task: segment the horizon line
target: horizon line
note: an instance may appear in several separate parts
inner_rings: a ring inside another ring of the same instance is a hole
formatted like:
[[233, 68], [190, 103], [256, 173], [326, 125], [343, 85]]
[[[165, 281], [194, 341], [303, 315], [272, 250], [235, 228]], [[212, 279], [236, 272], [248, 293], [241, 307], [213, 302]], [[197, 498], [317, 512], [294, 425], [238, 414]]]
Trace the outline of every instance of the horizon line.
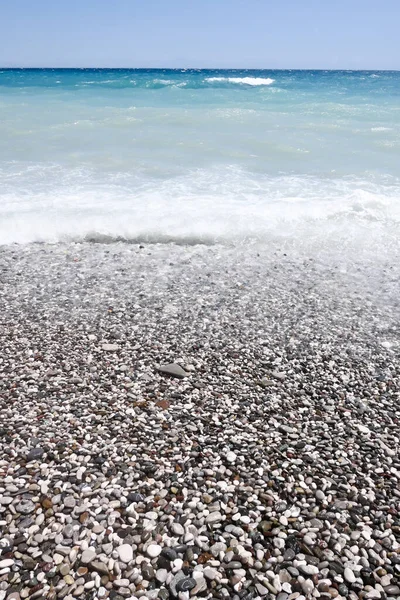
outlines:
[[166, 70], [175, 71], [200, 71], [207, 70], [230, 71], [310, 71], [333, 72], [341, 71], [354, 72], [400, 72], [400, 68], [395, 69], [387, 68], [326, 68], [318, 67], [320, 68], [304, 67], [300, 68], [282, 67], [218, 67], [168, 67], [142, 67], [122, 66], [118, 67], [96, 66], [31, 66], [0, 66], [0, 70], [91, 70], [158, 70], [162, 71]]

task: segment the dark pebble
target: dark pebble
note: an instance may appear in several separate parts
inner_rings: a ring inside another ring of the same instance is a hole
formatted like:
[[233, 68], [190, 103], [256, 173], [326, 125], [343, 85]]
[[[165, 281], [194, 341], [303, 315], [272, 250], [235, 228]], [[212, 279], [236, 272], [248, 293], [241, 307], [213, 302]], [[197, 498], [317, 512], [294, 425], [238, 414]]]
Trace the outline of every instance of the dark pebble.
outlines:
[[189, 577], [181, 580], [177, 583], [176, 588], [177, 591], [182, 592], [189, 591], [193, 589], [196, 585], [196, 580], [193, 578]]
[[38, 447], [31, 449], [27, 456], [27, 462], [34, 461], [32, 460], [37, 460], [41, 458], [45, 452], [46, 451], [42, 448]]
[[179, 546], [174, 546], [173, 550], [178, 554], [184, 554], [188, 548], [187, 545], [177, 545]]
[[144, 501], [144, 497], [141, 494], [137, 493], [129, 493], [127, 497], [128, 502], [131, 503], [137, 503], [142, 502]]
[[295, 557], [296, 555], [293, 549], [292, 548], [288, 548], [285, 552], [283, 557], [285, 561], [292, 561]]
[[142, 574], [145, 580], [149, 581], [153, 580], [155, 576], [155, 572], [152, 566], [148, 564], [146, 564], [142, 569]]
[[166, 569], [169, 571], [171, 568], [171, 560], [166, 557], [162, 555], [160, 555], [157, 562], [157, 568], [161, 568]]
[[175, 560], [178, 557], [177, 552], [175, 549], [170, 548], [166, 547], [167, 548], [163, 548], [160, 557], [163, 557], [171, 561]]

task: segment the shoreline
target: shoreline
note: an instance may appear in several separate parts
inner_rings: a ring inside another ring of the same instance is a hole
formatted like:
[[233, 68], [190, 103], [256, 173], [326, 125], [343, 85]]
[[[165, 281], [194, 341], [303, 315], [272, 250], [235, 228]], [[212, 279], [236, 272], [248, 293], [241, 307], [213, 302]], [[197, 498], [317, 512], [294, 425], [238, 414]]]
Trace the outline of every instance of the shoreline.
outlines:
[[[395, 261], [343, 263], [343, 258], [288, 255], [277, 247], [248, 247], [99, 244], [83, 243], [0, 247], [0, 346], [1, 445], [0, 462], [0, 521], [1, 527], [0, 598], [40, 598], [196, 598], [301, 600], [305, 598], [394, 598], [400, 596], [399, 446], [398, 425], [399, 378], [398, 267]], [[178, 364], [185, 370], [183, 379], [168, 377], [159, 365]]]

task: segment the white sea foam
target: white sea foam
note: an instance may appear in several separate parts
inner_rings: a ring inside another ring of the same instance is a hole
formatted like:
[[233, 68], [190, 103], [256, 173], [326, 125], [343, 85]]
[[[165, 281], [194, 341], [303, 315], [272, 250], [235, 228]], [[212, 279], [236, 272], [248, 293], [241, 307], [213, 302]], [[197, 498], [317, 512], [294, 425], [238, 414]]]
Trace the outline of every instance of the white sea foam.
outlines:
[[152, 82], [155, 83], [165, 85], [172, 85], [177, 82], [167, 79], [156, 79]]
[[22, 166], [16, 167], [13, 176], [8, 176], [0, 195], [0, 244], [40, 241], [79, 240], [114, 240], [193, 243], [238, 243], [251, 241], [266, 243], [273, 238], [326, 245], [330, 242], [337, 247], [345, 245], [356, 251], [361, 246], [373, 250], [378, 242], [387, 249], [397, 243], [397, 232], [400, 222], [400, 180], [384, 184], [357, 178], [348, 179], [285, 175], [276, 176], [258, 175], [236, 167], [193, 170], [182, 176], [163, 180], [133, 178], [126, 174], [102, 177], [98, 172], [81, 169], [69, 170], [56, 165], [44, 169], [38, 165], [27, 170]]
[[261, 86], [270, 85], [274, 83], [274, 79], [270, 78], [243, 77], [242, 78], [238, 77], [210, 77], [205, 80], [211, 82], [226, 82], [230, 83], [247, 85], [252, 86]]

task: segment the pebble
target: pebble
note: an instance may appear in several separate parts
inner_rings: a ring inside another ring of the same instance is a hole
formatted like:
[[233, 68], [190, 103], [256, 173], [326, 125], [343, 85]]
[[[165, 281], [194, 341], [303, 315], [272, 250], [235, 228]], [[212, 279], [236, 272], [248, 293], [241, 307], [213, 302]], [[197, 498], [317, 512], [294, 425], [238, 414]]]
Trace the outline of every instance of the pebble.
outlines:
[[162, 569], [162, 568], [157, 570], [155, 576], [158, 582], [163, 583], [165, 582], [168, 576], [168, 572], [167, 569]]
[[208, 579], [213, 580], [217, 578], [217, 570], [211, 567], [206, 567], [203, 572], [204, 577], [205, 577]]
[[194, 578], [188, 577], [179, 580], [176, 586], [176, 590], [179, 592], [188, 592], [192, 590], [197, 586], [196, 581]]
[[172, 531], [175, 535], [180, 536], [184, 535], [184, 530], [183, 526], [179, 523], [176, 523], [176, 522], [172, 524], [171, 529]]
[[119, 350], [119, 346], [118, 344], [106, 343], [102, 345], [102, 350], [108, 352], [115, 352]]
[[122, 544], [121, 546], [117, 547], [117, 551], [119, 556], [119, 558], [122, 562], [127, 564], [128, 563], [133, 559], [133, 550], [131, 546], [127, 544]]
[[3, 400], [0, 451], [0, 596], [20, 598], [136, 598], [248, 600], [272, 596], [278, 600], [399, 598], [400, 565], [396, 508], [399, 502], [400, 444], [397, 419], [400, 367], [396, 359], [396, 307], [400, 270], [397, 264], [361, 263], [348, 274], [321, 247], [314, 257], [251, 246], [239, 248], [153, 244], [139, 250], [137, 244], [89, 244], [84, 242], [1, 247], [3, 321], [14, 325], [1, 328], [0, 395]]
[[152, 544], [148, 546], [147, 551], [148, 556], [152, 558], [155, 558], [159, 556], [162, 550], [161, 546], [154, 544]]
[[356, 581], [356, 577], [354, 573], [350, 568], [346, 567], [344, 570], [344, 577], [346, 581], [350, 583], [354, 583]]
[[106, 564], [100, 561], [91, 560], [90, 564], [90, 568], [98, 573], [102, 575], [109, 575], [109, 570]]
[[179, 365], [174, 363], [169, 363], [171, 364], [160, 365], [158, 369], [160, 373], [168, 375], [177, 378], [182, 379], [186, 377], [187, 377], [188, 373]]
[[180, 581], [184, 580], [186, 576], [185, 576], [184, 572], [180, 570], [176, 573], [172, 579], [169, 584], [169, 588], [173, 596], [177, 598], [179, 591], [177, 587]]
[[24, 515], [26, 515], [32, 513], [35, 509], [35, 504], [30, 500], [23, 500], [17, 504], [15, 508], [20, 513]]
[[0, 560], [0, 569], [2, 569], [13, 566], [14, 564], [14, 560], [12, 559], [2, 559], [4, 560]]
[[83, 552], [81, 557], [81, 561], [84, 565], [88, 564], [92, 561], [93, 561], [96, 555], [95, 549], [89, 548]]
[[384, 591], [387, 595], [388, 596], [392, 597], [395, 596], [400, 596], [400, 586], [392, 584], [393, 585], [391, 585], [384, 587]]
[[208, 524], [214, 524], [219, 522], [222, 521], [222, 516], [220, 512], [218, 511], [210, 513], [206, 518], [205, 521]]
[[34, 447], [27, 455], [27, 462], [30, 462], [35, 460], [39, 460], [44, 455], [45, 451], [44, 449], [39, 447]]
[[203, 575], [197, 571], [193, 572], [193, 577], [195, 580], [196, 584], [191, 593], [192, 596], [197, 596], [195, 595], [201, 594], [207, 590], [207, 582]]

